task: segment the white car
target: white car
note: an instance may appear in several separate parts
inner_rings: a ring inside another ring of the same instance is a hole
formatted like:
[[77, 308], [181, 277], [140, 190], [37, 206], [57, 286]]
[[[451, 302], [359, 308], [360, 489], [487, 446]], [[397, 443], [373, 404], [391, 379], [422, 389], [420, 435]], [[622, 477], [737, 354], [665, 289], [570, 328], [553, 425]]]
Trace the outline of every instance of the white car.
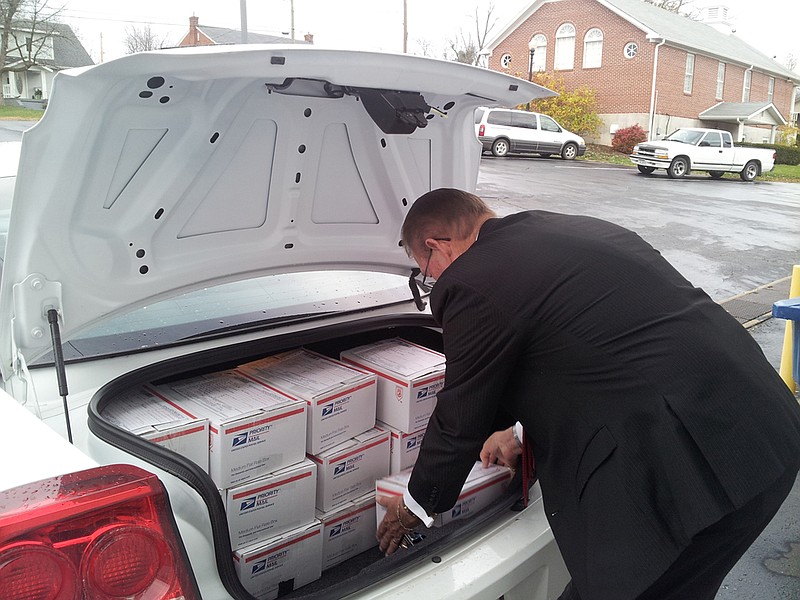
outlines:
[[584, 138], [565, 129], [550, 116], [538, 113], [512, 109], [480, 107], [475, 113], [475, 132], [483, 147], [483, 151], [490, 152], [496, 157], [503, 157], [509, 154], [537, 154], [546, 158], [556, 154], [567, 160], [571, 160], [586, 153], [586, 144]]
[[680, 178], [690, 174], [692, 170], [707, 171], [712, 178], [719, 179], [727, 172], [738, 173], [743, 181], [752, 181], [758, 176], [773, 169], [775, 162], [776, 152], [770, 149], [735, 147], [730, 132], [722, 130], [698, 128], [680, 128], [661, 140], [640, 143], [634, 147], [630, 158], [642, 174], [650, 175], [658, 168], [665, 169], [669, 178]]
[[[333, 357], [347, 346], [398, 336], [441, 350], [441, 336], [426, 306], [426, 290], [415, 282], [419, 271], [399, 244], [399, 227], [412, 201], [427, 190], [444, 186], [475, 189], [480, 157], [472, 119], [478, 103], [517, 104], [548, 92], [541, 87], [491, 71], [418, 57], [273, 46], [230, 46], [140, 53], [92, 67], [58, 73], [45, 117], [23, 136], [0, 285], [0, 353], [3, 468], [0, 477], [0, 597], [39, 598], [37, 590], [50, 589], [48, 599], [100, 598], [250, 600], [235, 571], [224, 505], [214, 480], [196, 463], [115, 425], [103, 415], [129, 388], [213, 372], [288, 349], [305, 347]], [[520, 495], [518, 488], [475, 517], [423, 532], [425, 540], [386, 559], [374, 548], [324, 572], [317, 582], [295, 589], [290, 577], [279, 585], [290, 598], [521, 598], [544, 600], [558, 596], [569, 578], [545, 517], [537, 483], [527, 509], [511, 511]]]

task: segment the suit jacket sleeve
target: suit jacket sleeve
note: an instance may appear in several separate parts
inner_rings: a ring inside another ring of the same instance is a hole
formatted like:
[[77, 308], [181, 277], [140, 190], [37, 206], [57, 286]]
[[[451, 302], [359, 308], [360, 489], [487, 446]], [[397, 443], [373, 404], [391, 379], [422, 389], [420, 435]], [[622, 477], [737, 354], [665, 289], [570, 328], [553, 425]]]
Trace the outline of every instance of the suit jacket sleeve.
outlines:
[[493, 303], [478, 289], [445, 274], [437, 283], [432, 296], [432, 309], [435, 317], [442, 326], [446, 364], [445, 385], [437, 396], [437, 405], [429, 422], [421, 450], [409, 483], [409, 493], [430, 514], [446, 511], [455, 504], [468, 473], [478, 458], [483, 443], [491, 433], [507, 381], [514, 368], [521, 351], [522, 332], [515, 319]]

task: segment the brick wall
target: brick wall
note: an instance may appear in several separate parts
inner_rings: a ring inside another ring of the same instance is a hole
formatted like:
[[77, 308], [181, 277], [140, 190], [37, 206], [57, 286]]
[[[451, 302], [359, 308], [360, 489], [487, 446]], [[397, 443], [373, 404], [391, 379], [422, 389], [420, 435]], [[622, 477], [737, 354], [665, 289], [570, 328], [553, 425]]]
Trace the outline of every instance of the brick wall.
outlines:
[[[529, 72], [529, 42], [535, 34], [544, 34], [547, 39], [545, 70], [563, 77], [567, 90], [585, 84], [595, 91], [599, 111], [606, 124], [601, 132], [602, 144], [610, 141], [609, 128], [614, 115], [621, 115], [615, 120], [625, 124], [635, 116], [640, 125], [647, 129], [647, 119], [642, 123], [639, 117], [650, 112], [653, 64], [656, 44], [646, 40], [644, 33], [594, 0], [558, 0], [545, 3], [494, 49], [489, 59], [489, 68], [527, 79]], [[698, 114], [720, 102], [716, 97], [717, 78], [719, 59], [696, 53], [691, 94], [683, 93], [687, 51], [666, 45], [659, 48], [656, 114], [685, 124], [694, 121], [694, 125], [702, 124], [697, 120]], [[576, 27], [574, 69], [554, 71], [556, 30], [567, 21]], [[604, 35], [601, 68], [583, 69], [584, 35], [592, 28], [600, 28]], [[745, 67], [727, 62], [722, 101], [741, 102]], [[793, 83], [776, 76], [773, 102], [785, 119], [790, 118]], [[769, 74], [753, 71], [750, 98], [750, 102], [767, 102]], [[632, 60], [624, 56], [623, 50], [628, 41], [638, 44], [638, 53]], [[502, 68], [501, 59], [504, 54], [510, 54], [512, 59], [508, 68]]]

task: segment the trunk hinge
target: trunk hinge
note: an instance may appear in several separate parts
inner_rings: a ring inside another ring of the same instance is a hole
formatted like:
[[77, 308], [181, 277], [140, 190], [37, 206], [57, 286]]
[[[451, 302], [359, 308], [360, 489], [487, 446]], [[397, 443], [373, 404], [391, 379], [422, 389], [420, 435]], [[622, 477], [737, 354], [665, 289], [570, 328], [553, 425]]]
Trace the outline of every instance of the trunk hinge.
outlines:
[[[27, 372], [25, 357], [25, 350], [39, 351], [47, 346], [47, 333], [49, 329], [59, 390], [59, 394], [62, 398], [68, 439], [72, 443], [72, 437], [67, 398], [68, 392], [61, 340], [59, 315], [63, 321], [62, 296], [61, 282], [47, 280], [43, 275], [36, 273], [29, 275], [21, 282], [13, 285], [14, 312], [12, 334], [12, 342], [16, 357], [15, 371], [25, 374], [26, 392], [32, 388], [31, 380]], [[41, 410], [37, 403], [37, 411]]]

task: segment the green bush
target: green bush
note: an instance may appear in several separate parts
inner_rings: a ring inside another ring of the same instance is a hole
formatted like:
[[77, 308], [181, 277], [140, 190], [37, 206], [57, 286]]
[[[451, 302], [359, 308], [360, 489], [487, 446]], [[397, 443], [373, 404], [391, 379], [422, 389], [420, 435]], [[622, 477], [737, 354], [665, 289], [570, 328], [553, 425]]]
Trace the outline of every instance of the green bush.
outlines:
[[774, 149], [776, 152], [776, 156], [775, 160], [776, 164], [791, 165], [800, 165], [800, 147], [794, 146], [775, 144], [762, 144], [743, 142], [739, 142], [737, 146], [770, 149]]
[[635, 125], [617, 130], [612, 139], [612, 148], [617, 151], [627, 154], [631, 154], [635, 145], [647, 140], [647, 132], [641, 128], [637, 123]]

